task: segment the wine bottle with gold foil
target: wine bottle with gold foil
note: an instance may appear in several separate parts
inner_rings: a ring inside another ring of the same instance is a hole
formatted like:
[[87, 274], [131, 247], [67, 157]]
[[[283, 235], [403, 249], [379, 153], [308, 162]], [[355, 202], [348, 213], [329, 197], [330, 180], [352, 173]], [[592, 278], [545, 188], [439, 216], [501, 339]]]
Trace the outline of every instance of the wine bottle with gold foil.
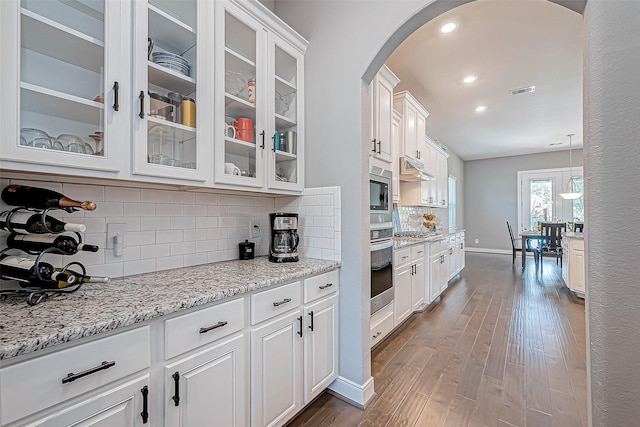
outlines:
[[0, 229], [15, 233], [34, 233], [38, 234], [47, 233], [58, 233], [66, 231], [77, 232], [85, 232], [86, 226], [82, 224], [66, 223], [48, 215], [44, 216], [40, 213], [22, 209], [7, 211], [0, 213]]
[[22, 287], [34, 287], [44, 289], [60, 289], [77, 284], [75, 275], [65, 272], [57, 271], [51, 264], [44, 262], [37, 262], [32, 259], [2, 254], [0, 257], [0, 278], [7, 280], [17, 280]]
[[7, 204], [15, 206], [23, 206], [29, 208], [41, 209], [56, 208], [63, 209], [70, 212], [80, 209], [92, 211], [96, 209], [96, 203], [89, 201], [77, 201], [69, 198], [58, 192], [47, 189], [16, 184], [12, 184], [4, 188], [1, 194], [2, 200]]

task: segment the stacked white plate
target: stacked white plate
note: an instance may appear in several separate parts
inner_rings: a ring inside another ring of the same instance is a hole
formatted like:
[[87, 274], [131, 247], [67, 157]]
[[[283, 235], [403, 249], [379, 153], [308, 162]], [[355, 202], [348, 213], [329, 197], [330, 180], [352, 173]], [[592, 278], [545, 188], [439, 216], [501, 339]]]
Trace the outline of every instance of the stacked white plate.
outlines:
[[168, 52], [152, 52], [152, 62], [153, 62], [161, 66], [178, 72], [187, 76], [189, 76], [189, 71], [190, 69], [188, 61], [182, 57]]

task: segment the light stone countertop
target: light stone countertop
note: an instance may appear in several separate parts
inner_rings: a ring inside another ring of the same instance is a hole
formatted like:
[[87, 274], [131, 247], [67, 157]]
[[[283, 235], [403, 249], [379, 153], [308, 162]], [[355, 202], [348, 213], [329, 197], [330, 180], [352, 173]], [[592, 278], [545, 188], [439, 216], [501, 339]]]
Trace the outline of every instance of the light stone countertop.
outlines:
[[394, 237], [394, 249], [396, 250], [411, 246], [422, 243], [438, 241], [448, 238], [451, 234], [455, 234], [458, 232], [465, 231], [464, 229], [460, 229], [462, 230], [450, 231], [447, 233], [441, 233], [435, 234], [425, 237]]
[[75, 293], [55, 295], [35, 306], [29, 306], [24, 295], [12, 296], [0, 301], [0, 361], [92, 335], [156, 318], [172, 313], [274, 285], [282, 284], [333, 270], [341, 266], [340, 262], [308, 258], [302, 258], [296, 263], [270, 263], [267, 257], [259, 257], [253, 260], [220, 262], [138, 275], [114, 280], [107, 284], [85, 284]]

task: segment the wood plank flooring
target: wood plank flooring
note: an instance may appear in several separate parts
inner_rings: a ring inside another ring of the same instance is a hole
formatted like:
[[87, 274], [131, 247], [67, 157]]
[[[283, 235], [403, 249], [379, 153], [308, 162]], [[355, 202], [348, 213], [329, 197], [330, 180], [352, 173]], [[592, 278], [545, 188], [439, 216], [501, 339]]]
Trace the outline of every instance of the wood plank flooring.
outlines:
[[372, 368], [376, 394], [364, 412], [327, 393], [315, 400], [296, 418], [289, 423], [289, 427], [414, 426], [530, 427], [537, 426], [587, 427], [586, 354], [584, 306], [570, 297], [561, 283], [560, 270], [553, 260], [545, 260], [544, 277], [535, 277], [532, 260], [525, 271], [521, 271], [519, 260], [512, 266], [510, 256], [470, 253], [466, 257], [466, 266], [459, 279], [452, 282], [439, 303], [424, 313], [415, 314], [372, 352]]

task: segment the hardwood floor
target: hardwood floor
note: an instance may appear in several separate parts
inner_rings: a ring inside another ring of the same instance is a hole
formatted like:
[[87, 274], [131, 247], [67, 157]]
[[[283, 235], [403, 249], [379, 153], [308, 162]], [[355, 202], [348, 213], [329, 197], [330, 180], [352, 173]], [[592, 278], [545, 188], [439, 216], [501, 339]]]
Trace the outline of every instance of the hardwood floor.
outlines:
[[430, 310], [414, 315], [372, 352], [372, 368], [376, 394], [364, 412], [327, 393], [323, 394], [295, 419], [289, 423], [288, 427], [415, 426], [490, 426], [511, 427], [556, 426], [560, 427], [587, 426], [586, 347], [584, 305], [571, 299], [561, 284], [560, 270], [552, 260], [545, 260], [544, 277], [535, 277], [532, 260], [523, 273], [518, 262], [512, 268], [510, 256], [467, 253], [466, 266], [459, 279], [452, 281], [440, 303]]

